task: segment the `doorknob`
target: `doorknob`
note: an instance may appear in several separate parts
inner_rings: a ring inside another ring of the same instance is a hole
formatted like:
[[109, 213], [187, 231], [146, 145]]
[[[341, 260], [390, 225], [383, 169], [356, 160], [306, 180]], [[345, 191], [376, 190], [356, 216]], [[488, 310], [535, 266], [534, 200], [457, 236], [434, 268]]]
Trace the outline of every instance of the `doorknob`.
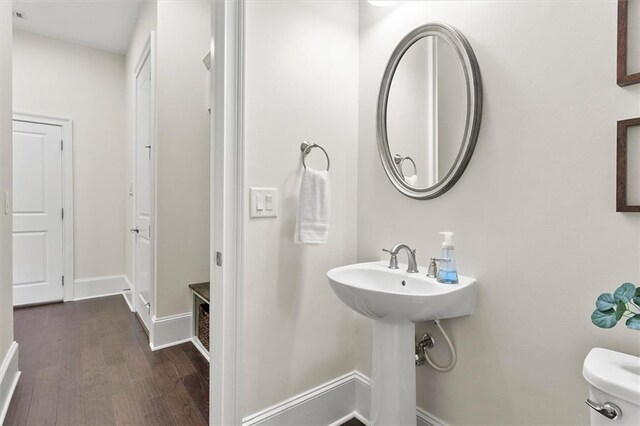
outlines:
[[140, 231], [138, 227], [134, 228], [132, 228], [131, 227], [130, 232], [135, 233], [139, 233]]

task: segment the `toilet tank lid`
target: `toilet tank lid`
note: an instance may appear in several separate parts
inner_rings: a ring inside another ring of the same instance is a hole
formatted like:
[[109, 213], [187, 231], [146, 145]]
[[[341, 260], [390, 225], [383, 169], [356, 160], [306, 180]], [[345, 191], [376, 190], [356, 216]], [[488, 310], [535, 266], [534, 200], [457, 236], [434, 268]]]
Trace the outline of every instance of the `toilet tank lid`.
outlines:
[[583, 365], [583, 375], [590, 384], [604, 392], [627, 401], [636, 405], [640, 405], [640, 357], [630, 355], [602, 348], [592, 348], [586, 358]]

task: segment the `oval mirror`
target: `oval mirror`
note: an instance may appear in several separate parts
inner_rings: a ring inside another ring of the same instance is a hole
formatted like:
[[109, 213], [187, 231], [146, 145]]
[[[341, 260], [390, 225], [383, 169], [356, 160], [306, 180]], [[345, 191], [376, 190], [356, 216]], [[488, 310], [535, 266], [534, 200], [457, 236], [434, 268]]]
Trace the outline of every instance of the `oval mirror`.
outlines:
[[482, 92], [480, 71], [472, 48], [462, 33], [447, 24], [433, 23], [416, 28], [403, 38], [393, 52], [383, 75], [377, 106], [377, 130], [378, 148], [385, 172], [395, 187], [405, 195], [418, 199], [435, 198], [450, 189], [459, 179], [471, 158], [479, 132], [482, 108]]

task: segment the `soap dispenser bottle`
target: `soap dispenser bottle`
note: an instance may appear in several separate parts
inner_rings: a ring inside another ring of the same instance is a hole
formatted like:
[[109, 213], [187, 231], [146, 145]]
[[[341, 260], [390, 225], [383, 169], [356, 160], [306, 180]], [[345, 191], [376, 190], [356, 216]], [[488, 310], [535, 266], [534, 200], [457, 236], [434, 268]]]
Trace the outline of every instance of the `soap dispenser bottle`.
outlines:
[[444, 240], [442, 244], [441, 257], [442, 261], [437, 275], [437, 281], [441, 283], [452, 284], [458, 284], [458, 277], [454, 255], [453, 232], [440, 232], [440, 234], [444, 236]]

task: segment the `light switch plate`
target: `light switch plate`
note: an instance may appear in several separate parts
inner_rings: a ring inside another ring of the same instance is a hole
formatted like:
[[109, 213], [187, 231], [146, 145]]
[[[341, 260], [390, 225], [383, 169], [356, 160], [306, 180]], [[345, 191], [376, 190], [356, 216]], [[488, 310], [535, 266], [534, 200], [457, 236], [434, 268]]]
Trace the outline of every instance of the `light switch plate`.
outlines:
[[250, 188], [250, 218], [260, 218], [277, 217], [278, 201], [277, 192], [277, 188]]

